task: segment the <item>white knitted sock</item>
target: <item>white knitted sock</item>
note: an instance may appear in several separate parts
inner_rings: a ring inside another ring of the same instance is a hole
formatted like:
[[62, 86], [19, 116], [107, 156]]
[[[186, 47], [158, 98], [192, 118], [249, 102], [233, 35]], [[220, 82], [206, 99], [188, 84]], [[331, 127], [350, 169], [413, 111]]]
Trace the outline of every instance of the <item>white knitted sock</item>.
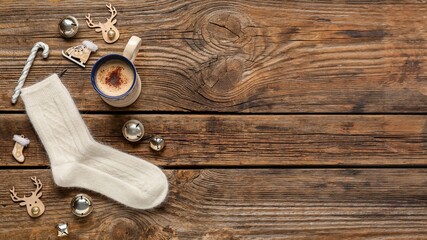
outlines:
[[78, 187], [88, 189], [102, 194], [130, 207], [141, 209], [147, 209], [159, 205], [166, 197], [168, 190], [168, 184], [166, 176], [158, 167], [142, 159], [135, 157], [99, 143], [93, 139], [78, 111], [69, 93], [55, 73], [44, 80], [29, 87], [22, 89], [22, 98], [25, 104], [26, 111], [49, 156], [54, 180], [57, 185], [64, 187]]

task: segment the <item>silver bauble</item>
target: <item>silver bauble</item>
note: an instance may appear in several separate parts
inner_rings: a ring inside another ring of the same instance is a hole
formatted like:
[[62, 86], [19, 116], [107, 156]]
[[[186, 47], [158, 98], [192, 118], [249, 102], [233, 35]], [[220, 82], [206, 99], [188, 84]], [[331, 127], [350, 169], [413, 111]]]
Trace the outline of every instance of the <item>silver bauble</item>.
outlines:
[[71, 204], [71, 209], [73, 214], [79, 217], [85, 217], [89, 215], [91, 213], [93, 209], [92, 200], [88, 195], [84, 194], [78, 194], [72, 199]]
[[65, 38], [70, 38], [76, 35], [78, 31], [79, 26], [78, 22], [76, 18], [72, 16], [67, 16], [60, 20], [60, 21], [58, 25], [58, 29], [61, 36]]
[[122, 133], [125, 138], [129, 141], [132, 142], [136, 142], [140, 140], [141, 140], [144, 135], [144, 127], [142, 123], [137, 120], [129, 120], [123, 125], [122, 129]]
[[156, 151], [161, 151], [165, 147], [165, 143], [164, 139], [160, 136], [158, 135], [154, 135], [150, 140], [150, 148]]

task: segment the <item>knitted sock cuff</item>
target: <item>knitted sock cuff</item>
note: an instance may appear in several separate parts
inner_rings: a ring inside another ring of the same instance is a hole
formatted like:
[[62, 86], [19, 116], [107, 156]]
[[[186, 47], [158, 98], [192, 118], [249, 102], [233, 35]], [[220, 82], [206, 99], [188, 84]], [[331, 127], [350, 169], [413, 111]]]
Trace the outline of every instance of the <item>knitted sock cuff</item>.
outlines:
[[52, 74], [46, 79], [31, 86], [22, 89], [21, 96], [25, 103], [26, 107], [37, 105], [47, 101], [52, 101], [52, 99], [59, 95], [59, 96], [70, 95], [66, 89], [61, 82], [57, 74]]

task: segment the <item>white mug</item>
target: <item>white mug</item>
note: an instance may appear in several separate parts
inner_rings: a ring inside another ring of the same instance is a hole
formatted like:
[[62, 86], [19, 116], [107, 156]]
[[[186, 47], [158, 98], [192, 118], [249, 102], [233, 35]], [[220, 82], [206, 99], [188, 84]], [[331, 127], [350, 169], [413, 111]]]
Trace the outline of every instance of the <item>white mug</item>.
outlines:
[[[136, 101], [139, 96], [141, 92], [141, 81], [135, 67], [134, 62], [139, 50], [141, 43], [141, 39], [133, 35], [129, 40], [124, 50], [122, 55], [116, 54], [109, 54], [102, 57], [95, 63], [92, 69], [91, 74], [91, 82], [95, 90], [107, 104], [116, 107], [125, 107], [130, 105]], [[111, 60], [119, 61], [125, 66], [129, 68], [133, 74], [133, 78], [129, 88], [123, 94], [117, 95], [112, 95], [105, 92], [100, 89], [99, 83], [100, 82], [96, 80], [99, 68]]]

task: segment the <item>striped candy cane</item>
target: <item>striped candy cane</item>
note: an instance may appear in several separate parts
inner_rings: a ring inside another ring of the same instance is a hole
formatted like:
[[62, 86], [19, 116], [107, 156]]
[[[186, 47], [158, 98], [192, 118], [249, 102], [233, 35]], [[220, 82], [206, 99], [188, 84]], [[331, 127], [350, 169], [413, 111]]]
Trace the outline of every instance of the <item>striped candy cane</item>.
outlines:
[[21, 90], [24, 84], [29, 71], [35, 58], [36, 54], [39, 49], [40, 48], [44, 49], [43, 50], [42, 54], [43, 58], [47, 58], [49, 53], [49, 46], [46, 44], [42, 42], [37, 42], [33, 47], [22, 71], [21, 76], [18, 81], [18, 83], [14, 91], [14, 93], [12, 97], [12, 104], [15, 104], [21, 92]]

